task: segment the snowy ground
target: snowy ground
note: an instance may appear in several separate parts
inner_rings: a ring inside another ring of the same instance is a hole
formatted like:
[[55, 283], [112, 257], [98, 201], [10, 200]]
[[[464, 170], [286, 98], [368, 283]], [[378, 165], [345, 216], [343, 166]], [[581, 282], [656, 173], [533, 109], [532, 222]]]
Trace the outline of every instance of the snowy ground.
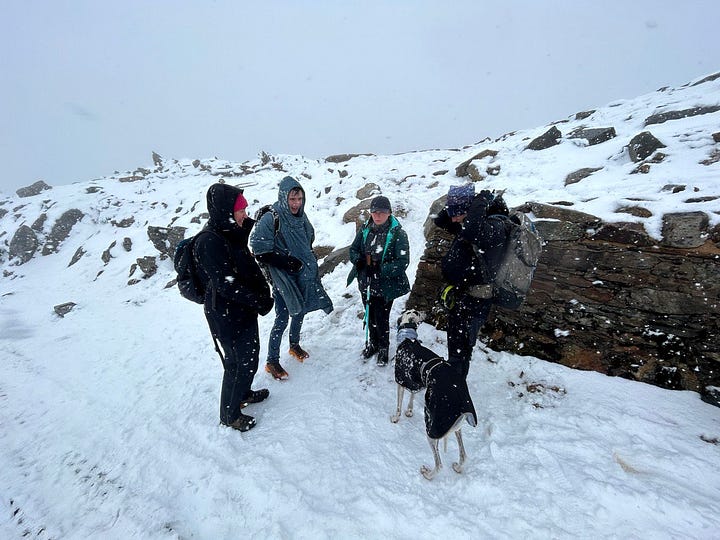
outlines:
[[[11, 199], [0, 224], [7, 240], [21, 223], [31, 224], [42, 211], [48, 213], [47, 229], [65, 209], [80, 208], [86, 215], [55, 255], [38, 255], [20, 268], [4, 261], [0, 297], [0, 538], [198, 538], [202, 539], [267, 538], [720, 538], [720, 409], [701, 402], [697, 393], [671, 391], [589, 372], [576, 371], [536, 359], [476, 348], [468, 382], [481, 423], [463, 431], [469, 458], [463, 475], [451, 471], [458, 452], [454, 440], [449, 441], [442, 472], [430, 483], [419, 474], [420, 465], [433, 461], [424, 433], [421, 397], [414, 417], [391, 424], [396, 392], [391, 369], [361, 362], [362, 332], [357, 288], [344, 286], [348, 265], [341, 265], [323, 281], [336, 306], [332, 314], [313, 313], [306, 318], [301, 342], [312, 356], [302, 365], [287, 357], [288, 381], [276, 382], [260, 371], [255, 386], [270, 388], [270, 399], [247, 409], [259, 421], [256, 428], [244, 434], [218, 426], [218, 401], [221, 371], [200, 307], [181, 299], [175, 288], [162, 288], [173, 276], [170, 260], [160, 261], [157, 275], [129, 287], [128, 269], [138, 256], [157, 255], [147, 239], [146, 226], [176, 224], [199, 230], [190, 218], [204, 209], [204, 190], [217, 178], [197, 170], [187, 161], [169, 172], [134, 183], [119, 183], [115, 178], [58, 188], [27, 200]], [[647, 175], [626, 176], [634, 166], [618, 157], [626, 138], [641, 130], [642, 119], [667, 102], [669, 93], [658, 93], [598, 110], [599, 124], [615, 124], [619, 139], [585, 149], [567, 141], [543, 153], [521, 152], [529, 137], [541, 134], [547, 127], [462, 150], [357, 158], [341, 166], [283, 156], [286, 169], [304, 183], [319, 245], [344, 246], [352, 240], [354, 228], [340, 219], [357, 201], [354, 193], [368, 181], [376, 182], [406, 216], [401, 220], [411, 239], [411, 282], [423, 247], [422, 225], [431, 202], [461, 179], [431, 175], [439, 169], [449, 169], [488, 145], [501, 150], [502, 174], [487, 181], [490, 188], [506, 188], [509, 202], [570, 200], [580, 209], [608, 218], [629, 197], [641, 197], [655, 214], [644, 222], [649, 233], [657, 233], [662, 210], [706, 209], [714, 221], [711, 202], [688, 203], [661, 189], [669, 180], [690, 177], [693, 195], [717, 194], [717, 167], [696, 164], [713, 149], [700, 134], [717, 129], [716, 114], [661, 125], [655, 134], [668, 142], [668, 159]], [[245, 192], [253, 207], [273, 200], [281, 173], [269, 170], [242, 179], [255, 183]], [[719, 80], [673, 93], [673, 108], [718, 101]], [[563, 187], [564, 175], [582, 166], [595, 166], [592, 156], [607, 166], [582, 185]], [[445, 334], [423, 324], [419, 332], [426, 345], [446, 355]], [[78, 305], [62, 319], [51, 307], [71, 300]], [[262, 360], [272, 317], [261, 318]], [[135, 225], [119, 230], [110, 222], [134, 215]], [[80, 245], [88, 253], [70, 268], [67, 263]], [[115, 240], [110, 261], [103, 265], [99, 256]], [[124, 237], [133, 239], [133, 251], [127, 254], [120, 246]], [[350, 171], [341, 182], [331, 168]], [[394, 305], [393, 318], [401, 311], [405, 298]], [[89, 185], [103, 188], [89, 195]], [[195, 214], [187, 209], [200, 200]]]

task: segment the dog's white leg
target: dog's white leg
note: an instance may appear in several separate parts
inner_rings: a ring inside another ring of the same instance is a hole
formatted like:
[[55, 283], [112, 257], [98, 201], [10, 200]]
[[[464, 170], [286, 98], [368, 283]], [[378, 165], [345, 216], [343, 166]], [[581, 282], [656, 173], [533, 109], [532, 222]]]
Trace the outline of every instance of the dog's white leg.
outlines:
[[435, 463], [435, 468], [431, 470], [428, 466], [424, 465], [421, 467], [420, 471], [426, 479], [431, 480], [439, 471], [442, 467], [441, 461], [438, 448], [439, 439], [432, 439], [428, 437], [428, 441], [432, 450]]
[[413, 411], [414, 395], [416, 395], [412, 392], [410, 392], [410, 396], [408, 406], [405, 412], [405, 416], [408, 417], [412, 417], [413, 415]]
[[462, 440], [461, 429], [456, 429], [455, 434], [457, 439], [459, 451], [459, 461], [452, 464], [453, 470], [458, 473], [462, 473], [464, 463], [466, 459], [466, 454]]
[[[399, 420], [401, 415], [402, 403], [405, 389], [402, 385], [398, 384], [397, 387], [397, 405], [396, 412], [391, 418], [391, 423], [397, 423]], [[412, 399], [412, 392], [411, 394], [411, 401]]]

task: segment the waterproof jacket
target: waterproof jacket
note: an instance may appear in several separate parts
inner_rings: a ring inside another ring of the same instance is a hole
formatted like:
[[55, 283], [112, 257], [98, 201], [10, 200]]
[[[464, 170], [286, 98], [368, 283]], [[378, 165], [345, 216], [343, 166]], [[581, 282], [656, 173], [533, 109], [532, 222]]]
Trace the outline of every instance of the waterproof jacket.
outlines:
[[[389, 221], [389, 228], [386, 235], [379, 266], [380, 271], [379, 275], [380, 287], [383, 298], [387, 301], [393, 300], [409, 292], [410, 288], [409, 281], [405, 272], [409, 264], [409, 243], [407, 235], [400, 224], [394, 216], [390, 214]], [[347, 286], [357, 277], [361, 294], [365, 297], [369, 283], [367, 267], [361, 264], [361, 268], [358, 273], [357, 262], [365, 260], [369, 234], [373, 234], [372, 226], [373, 222], [371, 217], [356, 235], [349, 252], [350, 261], [353, 265], [347, 279]]]
[[445, 209], [441, 210], [435, 220], [437, 226], [455, 235], [452, 244], [443, 258], [441, 268], [444, 279], [450, 284], [463, 288], [492, 283], [504, 254], [510, 228], [506, 216], [499, 214], [487, 215], [487, 202], [476, 196], [463, 223], [452, 223]]
[[[333, 310], [332, 302], [323, 287], [319, 277], [318, 265], [312, 247], [315, 238], [314, 229], [304, 211], [306, 200], [305, 192], [298, 181], [288, 175], [281, 181], [278, 193], [278, 201], [272, 205], [280, 224], [276, 233], [273, 212], [266, 212], [256, 224], [251, 234], [250, 243], [253, 253], [257, 256], [268, 253], [276, 253], [285, 257], [291, 255], [302, 262], [302, 268], [299, 272], [293, 273], [277, 266], [268, 265], [274, 287], [282, 296], [292, 316], [321, 309], [327, 314]], [[290, 210], [288, 202], [289, 192], [297, 187], [303, 191], [303, 204], [295, 216]]]
[[207, 200], [209, 219], [205, 227], [195, 241], [193, 253], [199, 274], [206, 286], [204, 307], [214, 333], [222, 332], [221, 327], [229, 329], [234, 325], [246, 320], [256, 319], [259, 313], [265, 313], [273, 306], [269, 287], [248, 247], [248, 237], [254, 221], [246, 217], [241, 228], [233, 218], [233, 208], [236, 198], [241, 192], [238, 188], [225, 184], [214, 184], [208, 189]]

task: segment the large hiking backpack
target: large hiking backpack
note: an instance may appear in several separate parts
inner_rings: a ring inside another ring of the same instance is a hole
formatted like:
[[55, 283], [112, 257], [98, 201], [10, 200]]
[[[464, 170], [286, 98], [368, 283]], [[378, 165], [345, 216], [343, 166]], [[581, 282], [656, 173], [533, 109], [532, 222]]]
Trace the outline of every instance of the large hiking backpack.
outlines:
[[174, 266], [177, 273], [177, 285], [181, 295], [185, 298], [199, 304], [204, 304], [205, 289], [205, 285], [198, 274], [196, 262], [193, 252], [195, 243], [198, 237], [202, 234], [209, 231], [204, 230], [191, 237], [184, 239], [177, 245], [174, 256]]
[[504, 308], [517, 309], [524, 301], [530, 288], [533, 276], [542, 248], [542, 241], [532, 221], [522, 212], [514, 211], [507, 221], [510, 225], [508, 240], [506, 249], [494, 280], [493, 289], [494, 303]]

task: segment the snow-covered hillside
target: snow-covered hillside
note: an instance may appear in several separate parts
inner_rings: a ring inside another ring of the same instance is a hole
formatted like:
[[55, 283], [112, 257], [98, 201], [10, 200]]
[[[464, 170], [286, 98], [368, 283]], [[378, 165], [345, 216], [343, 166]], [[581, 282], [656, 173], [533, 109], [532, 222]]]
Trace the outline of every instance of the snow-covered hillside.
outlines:
[[[303, 365], [285, 358], [290, 380], [277, 383], [260, 370], [254, 386], [270, 388], [270, 399], [249, 409], [259, 425], [244, 435], [217, 425], [221, 369], [200, 307], [182, 299], [175, 288], [164, 288], [174, 277], [170, 259], [158, 260], [158, 273], [146, 278], [130, 269], [139, 257], [160, 256], [146, 234], [149, 226], [184, 226], [190, 235], [200, 229], [206, 188], [220, 178], [243, 185], [252, 210], [276, 199], [278, 180], [290, 173], [306, 187], [308, 214], [316, 229], [316, 245], [342, 247], [353, 241], [354, 225], [343, 223], [343, 214], [358, 204], [357, 191], [372, 181], [388, 196], [408, 233], [411, 249], [410, 282], [425, 244], [422, 226], [432, 202], [462, 180], [454, 175], [456, 166], [487, 147], [499, 153], [481, 164], [501, 168], [477, 187], [504, 190], [509, 204], [562, 201], [609, 221], [618, 220], [616, 210], [640, 199], [651, 217], [622, 215], [622, 221], [641, 221], [652, 236], [659, 237], [664, 212], [704, 211], [713, 227], [720, 223], [719, 147], [710, 134], [720, 131], [720, 111], [644, 127], [649, 114], [720, 104], [720, 78], [697, 85], [665, 90], [601, 107], [582, 121], [573, 114], [559, 125], [564, 135], [579, 127], [614, 127], [618, 136], [595, 146], [565, 136], [557, 146], [538, 152], [523, 149], [550, 127], [544, 126], [454, 150], [432, 150], [392, 156], [359, 156], [340, 164], [285, 155], [243, 164], [218, 160], [172, 160], [132, 182], [120, 181], [129, 172], [3, 201], [0, 225], [5, 250], [18, 227], [48, 215], [38, 236], [41, 244], [62, 212], [75, 208], [84, 214], [55, 254], [35, 256], [20, 267], [3, 255], [0, 288], [0, 536], [7, 538], [432, 538], [717, 538], [720, 527], [720, 409], [701, 402], [696, 393], [670, 391], [477, 347], [468, 382], [481, 423], [463, 431], [469, 460], [462, 476], [448, 466], [457, 457], [454, 441], [449, 442], [443, 472], [430, 483], [419, 474], [420, 465], [432, 462], [421, 413], [391, 425], [395, 394], [392, 370], [360, 360], [363, 337], [358, 291], [344, 285], [349, 266], [343, 263], [322, 280], [336, 307], [332, 314], [312, 313], [306, 318], [301, 343], [312, 355]], [[663, 142], [666, 158], [644, 174], [630, 174], [636, 167], [623, 148], [634, 135], [648, 128]], [[446, 355], [445, 335], [424, 324], [419, 332], [426, 345]], [[564, 185], [567, 174], [584, 167], [604, 167], [577, 184]], [[272, 316], [260, 319], [263, 361]], [[77, 305], [62, 318], [52, 308], [68, 301]], [[404, 297], [394, 304], [393, 317], [402, 310]], [[85, 255], [68, 267], [80, 247]], [[684, 191], [663, 188], [683, 184]]]

